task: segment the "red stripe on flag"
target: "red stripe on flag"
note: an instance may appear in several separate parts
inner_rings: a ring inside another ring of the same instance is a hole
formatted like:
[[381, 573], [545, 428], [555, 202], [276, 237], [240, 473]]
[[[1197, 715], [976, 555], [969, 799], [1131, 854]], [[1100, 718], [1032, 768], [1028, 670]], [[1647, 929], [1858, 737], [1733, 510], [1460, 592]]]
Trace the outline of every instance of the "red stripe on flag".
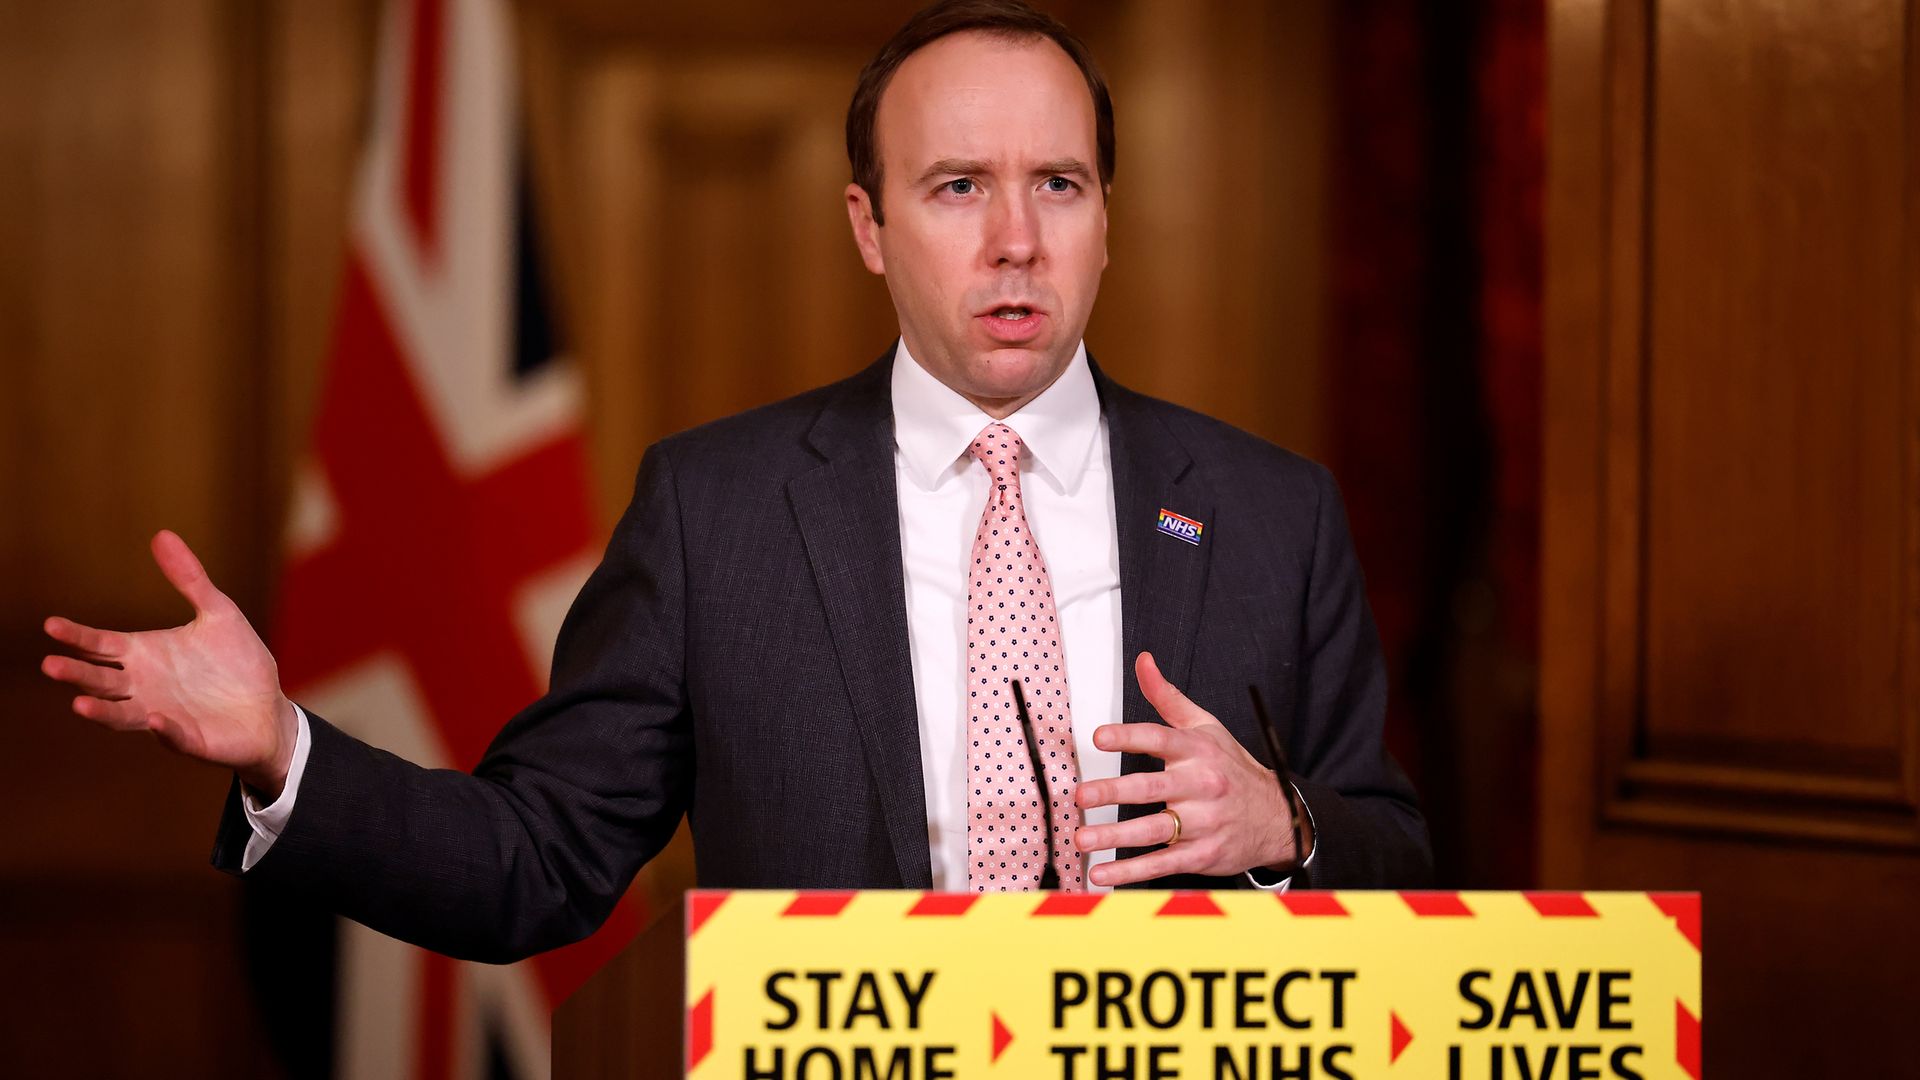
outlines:
[[1400, 892], [1401, 898], [1418, 917], [1471, 917], [1473, 913], [1456, 892]]
[[[479, 475], [455, 465], [444, 445], [426, 387], [415, 385], [407, 344], [391, 316], [411, 293], [386, 294], [358, 245], [350, 243], [328, 372], [310, 447], [332, 503], [334, 532], [321, 549], [288, 565], [283, 576], [273, 640], [283, 682], [297, 698], [322, 680], [375, 658], [398, 658], [420, 696], [429, 737], [456, 768], [472, 769], [505, 719], [537, 697], [546, 679], [521, 637], [519, 602], [526, 585], [598, 547], [584, 439], [578, 430], [565, 431], [537, 446], [515, 447], [509, 459]], [[453, 223], [443, 218], [455, 207], [440, 197], [479, 163], [450, 158], [464, 143], [452, 134], [455, 76], [478, 70], [459, 61], [458, 49], [511, 46], [478, 5], [455, 7], [445, 0], [390, 0], [380, 63], [394, 84], [380, 86], [382, 123], [370, 162], [394, 167], [359, 198], [377, 201], [387, 212], [358, 218], [356, 235], [381, 235], [387, 220], [397, 222], [401, 274], [426, 278]], [[418, 994], [402, 1008], [419, 1021], [414, 1052], [395, 1067], [438, 1079], [469, 1058], [455, 1040], [478, 1011], [452, 961], [419, 952], [406, 960], [420, 965]], [[638, 905], [622, 901], [596, 935], [514, 969], [526, 992], [559, 1002], [631, 938], [640, 921]], [[457, 228], [481, 229], [514, 224], [466, 217]], [[461, 302], [487, 307], [512, 298], [468, 295]], [[509, 372], [484, 370], [479, 356], [470, 377], [499, 379]], [[510, 125], [512, 116], [481, 109], [473, 117]]]
[[454, 961], [440, 954], [423, 951], [418, 954], [420, 965], [420, 988], [415, 1004], [418, 1014], [416, 1062], [418, 1080], [449, 1080], [453, 1075], [453, 1053], [452, 1046], [455, 1009]]
[[1598, 913], [1581, 893], [1573, 892], [1525, 892], [1524, 896], [1540, 915], [1547, 917], [1597, 917]]
[[[453, 766], [471, 770], [508, 716], [538, 696], [543, 682], [516, 631], [515, 592], [533, 576], [594, 549], [594, 526], [587, 493], [584, 440], [575, 432], [557, 437], [477, 477], [461, 476], [448, 457], [396, 343], [386, 310], [357, 250], [348, 259], [328, 380], [316, 421], [313, 446], [338, 514], [336, 535], [325, 547], [286, 567], [272, 638], [283, 682], [297, 698], [300, 690], [382, 652], [403, 656]], [[533, 964], [550, 1004], [563, 1000], [635, 933], [639, 917], [622, 902], [599, 933], [582, 942], [537, 957]]]
[[340, 518], [338, 535], [331, 544], [288, 568], [274, 637], [288, 686], [306, 686], [384, 649], [405, 655], [456, 767], [470, 770], [511, 711], [538, 696], [540, 679], [515, 632], [514, 590], [531, 576], [592, 549], [593, 534], [584, 486], [584, 445], [578, 435], [565, 435], [473, 480], [457, 476], [398, 352], [388, 319], [359, 258], [349, 260], [333, 367], [315, 429], [314, 444]]
[[405, 166], [402, 176], [402, 200], [423, 263], [432, 263], [438, 244], [437, 194], [440, 172], [440, 153], [442, 137], [441, 104], [445, 93], [443, 61], [446, 43], [445, 0], [413, 0], [406, 103]]

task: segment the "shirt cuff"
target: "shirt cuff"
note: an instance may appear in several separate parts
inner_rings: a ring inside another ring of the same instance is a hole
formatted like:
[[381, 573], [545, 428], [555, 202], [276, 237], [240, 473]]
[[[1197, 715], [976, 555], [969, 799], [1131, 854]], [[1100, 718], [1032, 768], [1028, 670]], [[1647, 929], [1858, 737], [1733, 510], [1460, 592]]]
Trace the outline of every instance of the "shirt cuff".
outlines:
[[[1282, 893], [1289, 891], [1292, 882], [1293, 874], [1272, 882], [1263, 881], [1260, 876], [1267, 872], [1262, 868], [1253, 868], [1244, 872], [1248, 882], [1255, 888]], [[1310, 866], [1317, 852], [1319, 836], [1311, 810], [1297, 786], [1288, 781], [1289, 787], [1292, 787], [1300, 806], [1304, 809], [1313, 832], [1313, 845], [1295, 873]]]
[[265, 807], [260, 806], [253, 793], [245, 784], [241, 784], [241, 801], [243, 812], [252, 831], [243, 851], [242, 872], [250, 870], [267, 852], [283, 830], [291, 814], [310, 749], [310, 731], [308, 718], [296, 703], [297, 730], [296, 741], [287, 776], [279, 797]]

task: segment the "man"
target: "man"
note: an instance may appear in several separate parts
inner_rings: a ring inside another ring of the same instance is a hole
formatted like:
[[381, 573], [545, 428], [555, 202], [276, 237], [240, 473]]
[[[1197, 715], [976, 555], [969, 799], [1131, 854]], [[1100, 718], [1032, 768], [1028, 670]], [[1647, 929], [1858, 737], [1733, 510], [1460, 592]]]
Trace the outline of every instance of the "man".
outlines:
[[[219, 867], [295, 887], [376, 929], [455, 956], [504, 961], [584, 937], [689, 814], [700, 881], [714, 887], [1105, 888], [1124, 885], [1357, 887], [1418, 884], [1429, 870], [1425, 831], [1411, 788], [1380, 745], [1385, 677], [1337, 492], [1325, 470], [1225, 425], [1121, 388], [1097, 370], [1081, 341], [1106, 261], [1106, 207], [1115, 157], [1108, 91], [1083, 46], [1055, 22], [1012, 0], [957, 0], [921, 11], [867, 65], [849, 111], [849, 221], [866, 266], [887, 278], [902, 330], [897, 347], [850, 380], [663, 440], [642, 461], [632, 501], [557, 640], [551, 691], [507, 724], [473, 775], [423, 769], [353, 740], [281, 694], [271, 654], [177, 536], [156, 536], [154, 557], [197, 612], [183, 628], [123, 635], [50, 618], [47, 632], [84, 656], [46, 658], [44, 671], [81, 689], [74, 711], [111, 727], [153, 731], [169, 746], [237, 773], [213, 859]], [[1273, 761], [1253, 701], [1266, 702], [1286, 752]]]

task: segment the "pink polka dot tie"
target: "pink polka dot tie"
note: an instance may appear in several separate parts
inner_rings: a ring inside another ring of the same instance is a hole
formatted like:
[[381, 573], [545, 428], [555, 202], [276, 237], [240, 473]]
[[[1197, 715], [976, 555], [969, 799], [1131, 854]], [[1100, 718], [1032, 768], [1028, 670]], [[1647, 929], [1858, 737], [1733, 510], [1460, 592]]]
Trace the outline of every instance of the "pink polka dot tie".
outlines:
[[[1082, 819], [1072, 800], [1079, 779], [1060, 630], [1048, 570], [1025, 517], [1017, 465], [1024, 444], [1010, 427], [997, 423], [989, 425], [970, 446], [970, 455], [985, 464], [993, 486], [972, 548], [968, 598], [968, 816], [969, 888], [973, 891], [1033, 890], [1039, 886], [1046, 859], [1046, 815], [1052, 814], [1054, 868], [1063, 891], [1085, 891], [1082, 859], [1071, 838]], [[1012, 690], [1013, 680], [1020, 679], [1046, 777], [1050, 808], [1034, 774]]]

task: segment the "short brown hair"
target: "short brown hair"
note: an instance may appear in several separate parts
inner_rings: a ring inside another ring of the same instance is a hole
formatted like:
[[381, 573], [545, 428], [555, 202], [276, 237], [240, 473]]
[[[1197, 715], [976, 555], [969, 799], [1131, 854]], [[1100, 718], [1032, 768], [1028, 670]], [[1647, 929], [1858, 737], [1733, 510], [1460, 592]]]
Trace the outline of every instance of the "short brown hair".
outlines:
[[1059, 21], [1019, 0], [940, 0], [914, 14], [863, 68], [847, 113], [846, 140], [853, 182], [869, 193], [875, 224], [884, 225], [880, 194], [882, 175], [875, 130], [879, 99], [897, 69], [911, 54], [939, 39], [958, 32], [981, 31], [1001, 39], [1019, 41], [1043, 37], [1054, 41], [1074, 62], [1085, 78], [1094, 103], [1099, 177], [1103, 190], [1111, 184], [1115, 161], [1113, 109], [1107, 84], [1087, 47]]

